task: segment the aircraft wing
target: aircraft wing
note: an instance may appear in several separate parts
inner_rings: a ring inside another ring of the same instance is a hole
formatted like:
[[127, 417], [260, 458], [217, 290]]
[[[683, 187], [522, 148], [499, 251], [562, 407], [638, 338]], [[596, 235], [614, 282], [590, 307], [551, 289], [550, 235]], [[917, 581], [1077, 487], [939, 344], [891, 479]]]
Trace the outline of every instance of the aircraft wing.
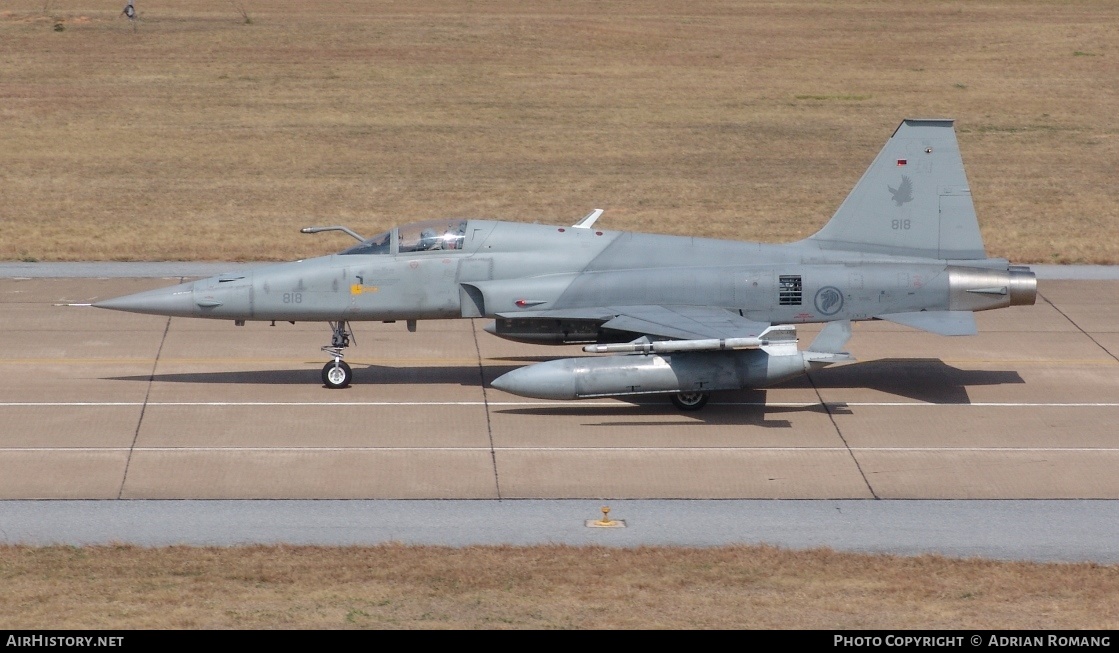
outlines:
[[503, 318], [591, 319], [604, 321], [604, 328], [644, 335], [684, 340], [758, 337], [769, 327], [769, 323], [752, 321], [736, 313], [722, 308], [698, 306], [675, 306], [640, 305], [636, 306], [569, 309], [555, 309], [499, 314]]

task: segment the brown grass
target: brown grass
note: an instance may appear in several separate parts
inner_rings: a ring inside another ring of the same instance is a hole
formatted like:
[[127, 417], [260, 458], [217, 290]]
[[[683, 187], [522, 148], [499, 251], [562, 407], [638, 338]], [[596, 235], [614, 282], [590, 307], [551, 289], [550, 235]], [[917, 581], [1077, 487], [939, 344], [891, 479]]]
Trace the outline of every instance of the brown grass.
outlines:
[[825, 222], [903, 116], [954, 116], [989, 252], [1026, 262], [1119, 262], [1119, 127], [1119, 4], [1109, 0], [898, 3], [882, 0], [760, 2], [649, 0], [633, 3], [433, 0], [421, 3], [298, 0], [243, 4], [252, 24], [227, 0], [170, 0], [144, 5], [135, 27], [101, 2], [13, 0], [0, 13], [0, 260], [288, 259], [339, 249], [344, 236], [300, 236], [299, 226], [344, 223], [368, 234], [395, 223], [453, 215], [569, 224], [595, 206], [607, 209], [602, 224], [615, 228], [771, 241], [803, 238]]
[[1034, 564], [921, 557], [864, 556], [826, 551], [789, 552], [769, 547], [611, 549], [598, 547], [411, 547], [387, 546], [361, 548], [265, 547], [238, 548], [0, 547], [0, 622], [13, 629], [72, 628], [665, 628], [876, 629], [904, 628], [1001, 629], [1113, 629], [1119, 626], [1119, 567], [1088, 564]]

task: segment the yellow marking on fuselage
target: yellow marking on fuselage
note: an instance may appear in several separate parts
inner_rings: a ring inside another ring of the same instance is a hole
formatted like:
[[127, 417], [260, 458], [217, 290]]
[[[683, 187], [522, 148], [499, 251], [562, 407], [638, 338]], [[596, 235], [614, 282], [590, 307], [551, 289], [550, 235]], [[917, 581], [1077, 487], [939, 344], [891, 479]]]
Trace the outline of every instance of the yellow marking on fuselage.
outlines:
[[351, 295], [359, 295], [365, 293], [374, 293], [379, 291], [379, 287], [373, 286], [365, 286], [361, 284], [352, 284], [350, 289]]

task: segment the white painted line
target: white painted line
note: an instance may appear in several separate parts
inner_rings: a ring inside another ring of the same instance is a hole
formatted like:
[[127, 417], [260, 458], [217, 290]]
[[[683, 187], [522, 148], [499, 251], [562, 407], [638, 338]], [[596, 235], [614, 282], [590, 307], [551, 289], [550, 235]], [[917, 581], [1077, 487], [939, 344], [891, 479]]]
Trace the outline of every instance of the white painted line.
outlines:
[[[997, 402], [945, 403], [910, 402], [846, 402], [839, 401], [825, 403], [830, 406], [879, 407], [942, 407], [946, 406], [983, 407], [1118, 407], [1119, 403], [1115, 402]], [[807, 405], [819, 405], [817, 404], [804, 404]]]
[[79, 452], [83, 453], [96, 452], [211, 453], [217, 452], [262, 453], [382, 452], [427, 452], [431, 451], [476, 453], [503, 452], [695, 452], [798, 452], [802, 453], [821, 452], [840, 452], [969, 453], [995, 452], [1048, 453], [1119, 453], [1119, 447], [868, 447], [694, 447], [497, 447], [493, 448], [485, 447], [137, 447], [130, 449], [126, 447], [22, 447], [0, 448], [0, 453], [13, 452], [43, 452], [56, 453]]
[[0, 404], [0, 407], [126, 407], [133, 406], [137, 407], [145, 405], [141, 402], [5, 402]]

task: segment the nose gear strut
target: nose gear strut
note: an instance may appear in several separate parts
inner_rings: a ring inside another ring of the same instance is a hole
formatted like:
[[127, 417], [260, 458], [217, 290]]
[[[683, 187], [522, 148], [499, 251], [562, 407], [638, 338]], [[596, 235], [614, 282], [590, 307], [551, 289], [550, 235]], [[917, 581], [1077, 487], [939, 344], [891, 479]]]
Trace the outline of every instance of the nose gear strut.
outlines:
[[322, 381], [325, 386], [332, 389], [346, 388], [351, 382], [353, 375], [350, 366], [343, 361], [343, 350], [350, 345], [351, 340], [357, 341], [352, 331], [346, 321], [331, 321], [332, 336], [331, 345], [321, 347], [321, 350], [331, 355], [333, 360], [325, 365], [322, 371]]

